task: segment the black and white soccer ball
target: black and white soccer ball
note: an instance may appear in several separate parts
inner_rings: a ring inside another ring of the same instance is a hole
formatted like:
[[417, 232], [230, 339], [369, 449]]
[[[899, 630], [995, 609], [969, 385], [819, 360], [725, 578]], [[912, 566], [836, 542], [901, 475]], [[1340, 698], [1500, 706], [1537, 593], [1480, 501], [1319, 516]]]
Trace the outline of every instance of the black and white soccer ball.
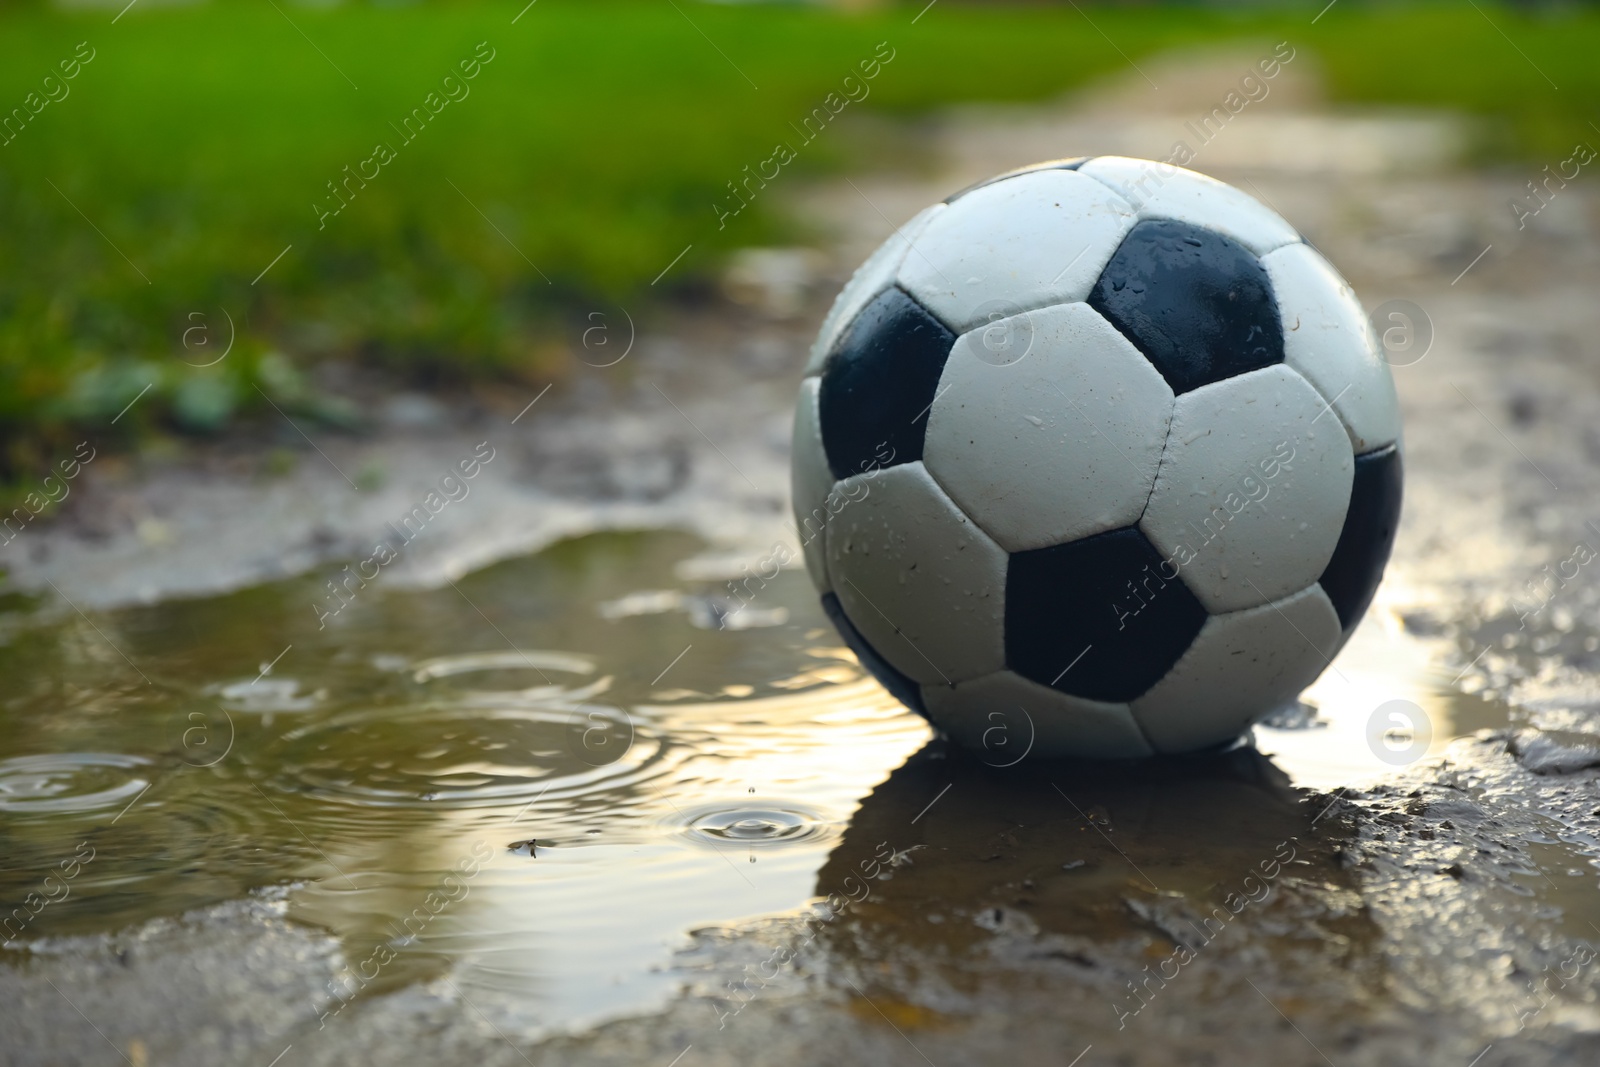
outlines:
[[1226, 746], [1261, 717], [1289, 702], [1329, 664], [1370, 605], [1391, 549], [1401, 503], [1400, 425], [1396, 393], [1371, 328], [1349, 285], [1285, 220], [1236, 188], [1174, 166], [1117, 156], [1047, 163], [995, 178], [922, 211], [873, 254], [840, 293], [813, 347], [796, 410], [792, 466], [793, 503], [808, 570], [840, 635], [892, 694], [964, 744], [1001, 756], [1137, 757]]

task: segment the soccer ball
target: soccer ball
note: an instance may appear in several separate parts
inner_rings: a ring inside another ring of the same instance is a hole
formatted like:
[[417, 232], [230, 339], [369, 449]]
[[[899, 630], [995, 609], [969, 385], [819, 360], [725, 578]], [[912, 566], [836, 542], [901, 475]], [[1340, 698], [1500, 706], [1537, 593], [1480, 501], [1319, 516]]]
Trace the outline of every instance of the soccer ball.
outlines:
[[792, 446], [793, 505], [807, 569], [843, 639], [893, 695], [965, 745], [999, 756], [1139, 757], [1224, 747], [1315, 679], [1345, 642], [1371, 602], [1393, 543], [1401, 502], [1400, 420], [1392, 379], [1352, 289], [1282, 218], [1236, 188], [1175, 166], [1114, 156], [1046, 163], [992, 179], [920, 212], [874, 253], [841, 292], [816, 339], [800, 390]]

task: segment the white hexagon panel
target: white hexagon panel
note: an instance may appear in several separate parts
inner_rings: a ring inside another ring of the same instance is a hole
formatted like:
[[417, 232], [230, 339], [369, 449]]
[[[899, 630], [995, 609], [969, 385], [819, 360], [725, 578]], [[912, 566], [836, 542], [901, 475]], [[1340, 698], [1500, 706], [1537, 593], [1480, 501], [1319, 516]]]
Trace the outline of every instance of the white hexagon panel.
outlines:
[[1294, 244], [1275, 251], [1261, 259], [1271, 280], [1281, 314], [1286, 364], [1304, 376], [1328, 399], [1349, 434], [1355, 454], [1361, 455], [1397, 442], [1400, 434], [1399, 406], [1389, 366], [1378, 356], [1378, 346], [1367, 318], [1353, 291], [1319, 253], [1306, 244]]
[[1326, 568], [1338, 542], [1351, 498], [1354, 458], [1346, 431], [1322, 396], [1297, 372], [1280, 363], [1203, 386], [1178, 397], [1163, 463], [1140, 527], [1160, 553], [1174, 563], [1182, 580], [1210, 613], [1219, 614], [1264, 604], [1310, 586]]
[[1006, 553], [946, 496], [919, 461], [848, 477], [837, 485], [845, 504], [829, 520], [827, 531], [827, 567], [829, 582], [845, 614], [859, 632], [891, 666], [916, 682], [951, 684], [1001, 669], [1004, 665], [1003, 634]]
[[1137, 220], [1132, 207], [1105, 185], [1071, 170], [1046, 169], [1026, 173], [965, 193], [930, 221], [916, 242], [916, 252], [903, 258], [898, 283], [951, 330], [959, 334], [995, 316], [1085, 299], [1112, 253]]
[[1324, 591], [1316, 585], [1273, 603], [1209, 618], [1184, 655], [1154, 687], [1131, 703], [1132, 715], [1158, 752], [1179, 753], [1227, 743], [1244, 731], [1261, 713], [1292, 701], [1331, 661], [1341, 642], [1340, 620]]
[[1008, 552], [1040, 548], [1138, 522], [1154, 483], [1174, 403], [1174, 393], [1147, 358], [1086, 303], [1071, 303], [1043, 308], [982, 325], [958, 338], [947, 360], [928, 418], [923, 460], [933, 477], [968, 514]]

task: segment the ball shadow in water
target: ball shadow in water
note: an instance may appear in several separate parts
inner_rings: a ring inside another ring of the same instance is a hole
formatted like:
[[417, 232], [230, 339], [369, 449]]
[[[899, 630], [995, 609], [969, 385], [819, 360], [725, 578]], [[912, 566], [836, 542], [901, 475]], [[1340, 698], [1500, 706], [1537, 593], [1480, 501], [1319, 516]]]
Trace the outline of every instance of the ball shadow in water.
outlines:
[[[816, 892], [857, 898], [830, 927], [830, 949], [863, 958], [882, 958], [897, 947], [933, 951], [950, 960], [997, 933], [1055, 935], [1113, 957], [1200, 943], [1211, 926], [1202, 918], [1224, 907], [1234, 929], [1253, 925], [1231, 917], [1273, 913], [1272, 926], [1282, 930], [1284, 920], [1319, 923], [1345, 944], [1372, 941], [1371, 923], [1327, 902], [1353, 884], [1338, 860], [1345, 830], [1334, 815], [1321, 819], [1327, 800], [1293, 788], [1280, 770], [1250, 746], [1203, 756], [1125, 763], [1050, 762], [1033, 759], [999, 770], [941, 739], [914, 755], [868, 796], [819, 873]], [[1240, 948], [1254, 936], [1229, 937]]]

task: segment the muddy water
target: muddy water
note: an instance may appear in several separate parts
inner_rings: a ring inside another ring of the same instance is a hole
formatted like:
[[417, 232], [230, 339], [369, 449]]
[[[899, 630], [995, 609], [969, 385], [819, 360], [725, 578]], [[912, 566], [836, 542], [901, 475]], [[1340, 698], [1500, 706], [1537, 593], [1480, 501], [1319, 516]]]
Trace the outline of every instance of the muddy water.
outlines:
[[[871, 956], [898, 939], [951, 950], [1017, 923], [1086, 939], [1126, 933], [1128, 891], [1207, 898], [1314, 823], [1301, 787], [1330, 789], [1390, 774], [1407, 752], [1437, 751], [1450, 737], [1508, 721], [1504, 705], [1458, 693], [1435, 648], [1374, 616], [1300, 710], [1259, 731], [1259, 749], [1116, 772], [953, 753], [862, 673], [828, 628], [803, 573], [782, 572], [736, 614], [724, 582], [740, 569], [685, 534], [588, 536], [425, 592], [360, 588], [343, 608], [324, 583], [298, 579], [221, 597], [87, 615], [11, 602], [1, 653], [0, 900], [20, 905], [10, 930], [19, 944], [57, 935], [101, 932], [237, 896], [256, 886], [289, 884], [289, 915], [333, 932], [349, 966], [306, 1011], [334, 1017], [357, 999], [433, 977], [518, 1005], [512, 1024], [529, 1033], [578, 1027], [662, 1002], [684, 979], [672, 964], [689, 930], [795, 912], [870, 875], [879, 889], [846, 928], [878, 944], [850, 949]], [[1375, 708], [1400, 696], [1425, 711], [1429, 737], [1374, 732]], [[1592, 870], [1554, 837], [1547, 865], [1574, 900], [1592, 900]], [[1299, 855], [1303, 876], [1344, 881], [1325, 849]], [[914, 884], [892, 877], [906, 863], [921, 865]]]
[[[792, 909], [811, 896], [814, 876], [861, 796], [930, 737], [928, 729], [864, 678], [823, 621], [804, 575], [781, 574], [734, 621], [757, 619], [763, 627], [704, 629], [726, 613], [724, 581], [676, 577], [724, 568], [683, 535], [599, 535], [477, 573], [433, 593], [390, 593], [369, 585], [320, 631], [313, 605], [336, 606], [325, 584], [297, 580], [214, 599], [185, 601], [13, 630], [0, 655], [6, 687], [0, 726], [7, 758], [0, 762], [0, 900], [22, 902], [31, 891], [53, 898], [19, 931], [22, 938], [104, 930], [237, 895], [253, 886], [293, 880], [290, 914], [337, 933], [367, 992], [438, 974], [465, 961], [459, 982], [521, 994], [533, 1023], [570, 1025], [657, 997], [672, 981], [654, 968], [688, 928]], [[39, 880], [58, 867], [66, 888]]]

